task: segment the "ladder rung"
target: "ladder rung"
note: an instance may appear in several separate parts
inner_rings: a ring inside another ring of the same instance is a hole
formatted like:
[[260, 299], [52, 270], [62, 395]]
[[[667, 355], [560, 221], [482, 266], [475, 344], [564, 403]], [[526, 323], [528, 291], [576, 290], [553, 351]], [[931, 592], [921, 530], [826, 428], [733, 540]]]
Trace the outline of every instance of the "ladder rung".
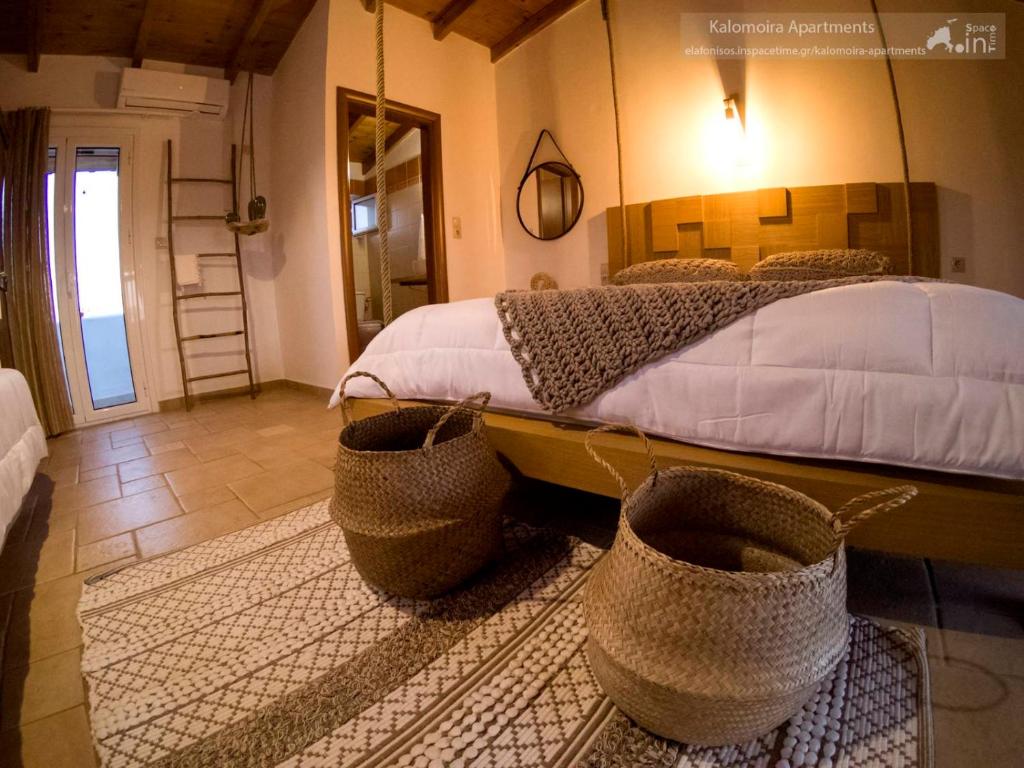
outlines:
[[225, 337], [241, 335], [244, 331], [240, 330], [236, 330], [234, 331], [223, 332], [204, 334], [198, 334], [189, 336], [181, 337], [181, 341], [188, 341], [206, 339]]
[[198, 177], [174, 177], [170, 180], [175, 183], [206, 183], [233, 184], [230, 179]]
[[226, 377], [243, 374], [248, 374], [249, 372], [247, 368], [233, 371], [221, 373], [209, 374], [201, 376], [188, 378], [187, 381], [191, 382], [209, 379]]
[[171, 221], [211, 221], [215, 220], [218, 221], [224, 221], [224, 215], [176, 215], [171, 217]]
[[200, 258], [225, 257], [233, 257], [237, 256], [235, 252], [222, 252], [220, 253], [200, 253], [196, 255]]
[[234, 296], [241, 295], [241, 291], [223, 291], [221, 292], [207, 292], [184, 295], [176, 295], [174, 298], [176, 301], [201, 298], [223, 296]]

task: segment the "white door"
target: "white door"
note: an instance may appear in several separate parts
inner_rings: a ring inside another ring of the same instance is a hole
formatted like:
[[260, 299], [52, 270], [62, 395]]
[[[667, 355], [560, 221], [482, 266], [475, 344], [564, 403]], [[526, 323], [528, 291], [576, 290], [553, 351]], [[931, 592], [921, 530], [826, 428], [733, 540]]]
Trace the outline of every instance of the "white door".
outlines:
[[77, 424], [122, 418], [150, 410], [139, 322], [140, 316], [132, 240], [132, 158], [134, 138], [131, 132], [96, 129], [87, 133], [55, 129], [51, 135], [49, 189], [51, 230], [51, 265], [67, 379]]

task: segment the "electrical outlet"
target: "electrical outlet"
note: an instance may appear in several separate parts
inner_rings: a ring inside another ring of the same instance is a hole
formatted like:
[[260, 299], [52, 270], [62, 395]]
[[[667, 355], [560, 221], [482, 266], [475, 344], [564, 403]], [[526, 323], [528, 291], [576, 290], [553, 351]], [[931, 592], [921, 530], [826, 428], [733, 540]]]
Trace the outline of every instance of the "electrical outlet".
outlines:
[[966, 273], [966, 258], [962, 257], [956, 257], [952, 259], [952, 273]]
[[168, 249], [168, 241], [167, 237], [161, 237], [157, 236], [155, 240], [156, 248], [159, 249]]
[[457, 216], [452, 218], [452, 234], [454, 239], [462, 239], [462, 227], [461, 218]]

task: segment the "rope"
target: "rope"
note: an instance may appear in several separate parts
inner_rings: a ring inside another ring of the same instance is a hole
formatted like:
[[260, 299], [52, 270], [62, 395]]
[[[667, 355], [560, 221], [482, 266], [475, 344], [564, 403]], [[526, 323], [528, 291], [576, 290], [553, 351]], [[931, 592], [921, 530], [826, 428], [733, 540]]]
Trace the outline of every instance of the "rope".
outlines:
[[601, 0], [602, 15], [605, 22], [609, 57], [616, 142], [620, 223], [622, 235], [621, 244], [621, 255], [623, 268], [628, 266], [628, 249], [629, 233], [628, 222], [624, 200], [622, 147], [619, 106], [617, 91], [617, 84], [612, 27], [611, 23], [610, 0]]
[[384, 323], [389, 324], [393, 318], [391, 275], [388, 242], [389, 219], [388, 212], [385, 164], [386, 118], [384, 51], [384, 0], [376, 0], [375, 7], [376, 81], [376, 102], [375, 151], [376, 173], [376, 215], [379, 239], [381, 291]]
[[907, 274], [914, 275], [913, 230], [913, 221], [911, 209], [911, 191], [908, 156], [901, 109], [892, 61], [889, 55], [887, 42], [876, 1], [870, 0], [871, 6], [878, 26], [881, 43], [883, 48], [886, 52], [885, 59], [893, 104], [895, 111], [901, 155], [906, 214], [908, 267]]

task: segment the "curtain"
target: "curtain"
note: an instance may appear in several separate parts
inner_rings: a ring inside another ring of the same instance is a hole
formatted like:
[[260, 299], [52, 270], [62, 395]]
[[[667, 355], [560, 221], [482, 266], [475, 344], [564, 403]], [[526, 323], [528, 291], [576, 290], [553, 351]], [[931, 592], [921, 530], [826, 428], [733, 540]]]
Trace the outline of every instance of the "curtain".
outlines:
[[0, 115], [7, 144], [0, 151], [0, 247], [8, 277], [7, 301], [14, 365], [27, 379], [42, 426], [48, 435], [54, 435], [73, 429], [72, 407], [66, 383], [55, 323], [49, 255], [46, 182], [49, 123], [49, 109], [22, 109]]

